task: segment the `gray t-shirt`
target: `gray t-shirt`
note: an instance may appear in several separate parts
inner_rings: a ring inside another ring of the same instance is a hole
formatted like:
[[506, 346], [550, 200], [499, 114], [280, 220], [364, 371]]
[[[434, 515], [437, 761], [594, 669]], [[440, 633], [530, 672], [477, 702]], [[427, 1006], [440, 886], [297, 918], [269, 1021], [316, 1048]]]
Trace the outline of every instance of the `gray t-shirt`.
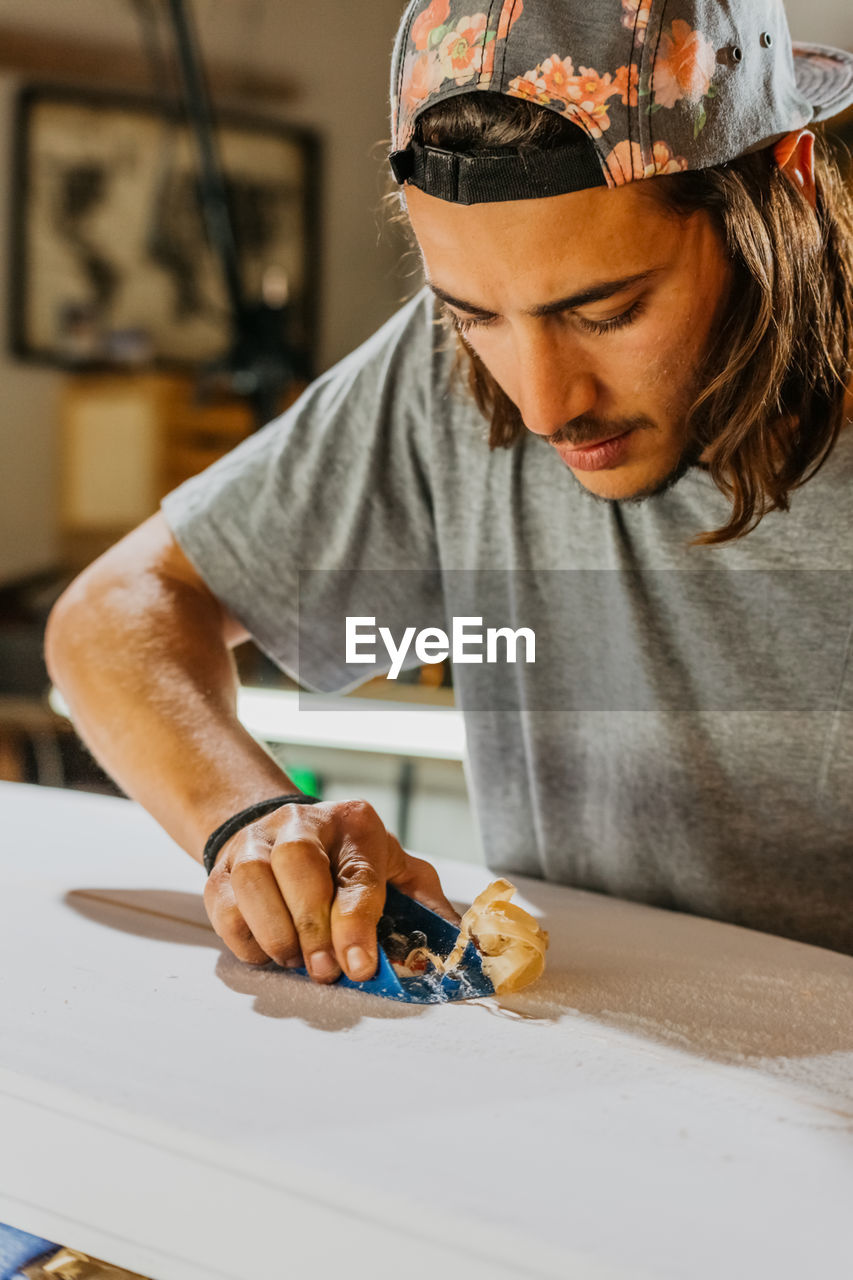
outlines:
[[163, 510], [179, 542], [208, 584], [281, 668], [310, 688], [333, 692], [349, 688], [381, 669], [347, 662], [343, 641], [345, 616], [375, 616], [398, 636], [405, 626], [449, 625], [453, 617], [482, 616], [489, 625], [532, 628], [537, 638], [536, 665], [455, 665], [454, 681], [466, 718], [472, 791], [488, 866], [746, 925], [853, 953], [853, 430], [846, 429], [825, 468], [793, 496], [790, 513], [769, 515], [746, 539], [717, 548], [690, 548], [691, 537], [726, 522], [728, 505], [702, 469], [693, 470], [668, 492], [640, 504], [598, 502], [582, 490], [553, 449], [530, 432], [513, 449], [489, 451], [486, 426], [456, 370], [454, 344], [422, 293], [357, 351], [313, 385], [289, 412], [165, 499]]

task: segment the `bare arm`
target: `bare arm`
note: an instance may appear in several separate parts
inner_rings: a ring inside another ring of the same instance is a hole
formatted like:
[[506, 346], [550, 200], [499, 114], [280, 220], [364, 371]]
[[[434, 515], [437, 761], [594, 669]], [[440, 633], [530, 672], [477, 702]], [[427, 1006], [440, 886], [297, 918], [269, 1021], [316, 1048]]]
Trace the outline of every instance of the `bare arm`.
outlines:
[[[240, 724], [236, 712], [237, 681], [230, 649], [247, 635], [203, 582], [174, 539], [163, 517], [157, 514], [121, 541], [74, 581], [53, 609], [47, 629], [46, 652], [50, 675], [69, 703], [79, 733], [101, 764], [131, 797], [139, 801], [186, 851], [200, 862], [207, 836], [227, 818], [259, 800], [296, 790], [280, 767]], [[306, 807], [286, 806], [245, 828], [225, 844], [205, 888], [205, 905], [215, 930], [239, 958], [251, 963], [307, 964], [316, 980], [333, 981], [343, 968], [355, 981], [370, 977], [376, 967], [376, 925], [381, 914], [387, 879], [454, 921], [459, 919], [430, 864], [405, 852], [368, 804], [355, 801]]]
[[50, 675], [69, 703], [77, 728], [96, 758], [128, 794], [142, 803], [183, 848], [199, 861], [207, 835], [231, 814], [257, 800], [289, 790], [286, 775], [241, 726], [236, 715], [236, 677], [230, 648], [247, 636], [208, 589], [173, 538], [164, 518], [158, 513], [125, 538], [80, 575], [55, 606], [47, 628], [46, 655]]

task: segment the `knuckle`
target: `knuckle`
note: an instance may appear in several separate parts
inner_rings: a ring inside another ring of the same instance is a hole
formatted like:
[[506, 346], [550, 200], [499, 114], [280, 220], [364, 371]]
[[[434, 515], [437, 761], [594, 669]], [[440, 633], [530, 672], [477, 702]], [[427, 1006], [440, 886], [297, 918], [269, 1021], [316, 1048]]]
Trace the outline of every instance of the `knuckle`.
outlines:
[[321, 887], [314, 881], [301, 893], [295, 891], [293, 886], [289, 886], [287, 905], [295, 928], [301, 934], [322, 926], [327, 921], [334, 898], [334, 888], [329, 878], [328, 884]]
[[205, 883], [205, 892], [217, 892], [223, 884], [227, 882], [231, 870], [232, 858], [230, 852], [223, 847], [219, 852]]
[[234, 862], [231, 871], [231, 881], [236, 891], [248, 891], [262, 887], [268, 880], [268, 860], [255, 856], [246, 856]]
[[214, 865], [212, 876], [221, 870], [227, 872], [231, 870], [235, 863], [245, 856], [246, 851], [250, 844], [251, 828], [247, 827], [242, 829], [234, 834], [221, 846]]
[[214, 878], [213, 872], [203, 886], [202, 896], [206, 911], [212, 924], [222, 890], [221, 877]]
[[311, 840], [316, 838], [315, 834], [318, 823], [318, 815], [314, 806], [290, 804], [276, 811], [266, 821], [278, 840]]
[[255, 938], [240, 911], [236, 906], [232, 908], [226, 908], [218, 914], [214, 928], [219, 937], [233, 950], [240, 948], [244, 950], [252, 948], [255, 944]]
[[363, 858], [350, 858], [341, 869], [339, 879], [340, 883], [339, 894], [347, 900], [361, 900], [370, 898], [380, 892], [384, 887], [384, 879], [371, 862]]
[[325, 918], [312, 911], [294, 915], [294, 924], [297, 932], [304, 945], [308, 945], [310, 949], [314, 949], [317, 943], [326, 939], [328, 931]]
[[253, 941], [245, 947], [240, 948], [231, 945], [230, 949], [236, 958], [247, 964], [261, 966], [268, 963], [270, 958], [256, 942]]
[[270, 856], [274, 870], [279, 870], [286, 865], [288, 872], [288, 879], [292, 882], [299, 882], [306, 879], [316, 880], [318, 870], [328, 872], [329, 858], [320, 840], [315, 838], [309, 839], [301, 838], [297, 841], [285, 840], [275, 845]]
[[341, 802], [338, 807], [338, 820], [344, 828], [347, 834], [356, 839], [374, 835], [380, 830], [385, 830], [381, 820], [373, 807], [369, 802], [357, 799]]
[[299, 946], [295, 944], [292, 938], [273, 937], [265, 944], [264, 949], [276, 963], [283, 967], [295, 962], [302, 963], [302, 956]]

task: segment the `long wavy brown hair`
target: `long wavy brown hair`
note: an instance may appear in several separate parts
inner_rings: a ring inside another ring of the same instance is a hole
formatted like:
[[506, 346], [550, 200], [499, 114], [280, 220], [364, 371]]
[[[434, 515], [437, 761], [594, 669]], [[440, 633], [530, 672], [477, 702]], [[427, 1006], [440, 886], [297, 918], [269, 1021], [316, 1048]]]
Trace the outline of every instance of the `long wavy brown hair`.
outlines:
[[[690, 426], [712, 479], [731, 502], [731, 518], [724, 527], [697, 535], [695, 544], [721, 544], [747, 535], [768, 512], [788, 510], [792, 491], [814, 476], [829, 456], [845, 422], [845, 398], [853, 367], [853, 191], [844, 182], [827, 140], [819, 133], [816, 151], [817, 210], [779, 167], [767, 149], [715, 168], [659, 177], [645, 185], [673, 213], [686, 217], [702, 210], [712, 219], [730, 260], [733, 278], [729, 304], [700, 374], [701, 393], [690, 410]], [[462, 94], [426, 111], [418, 122], [421, 141], [447, 150], [542, 149], [565, 144], [577, 127], [543, 107], [491, 93]], [[525, 432], [519, 412], [469, 347], [460, 343], [471, 392], [490, 424], [489, 441], [491, 448], [511, 448]]]

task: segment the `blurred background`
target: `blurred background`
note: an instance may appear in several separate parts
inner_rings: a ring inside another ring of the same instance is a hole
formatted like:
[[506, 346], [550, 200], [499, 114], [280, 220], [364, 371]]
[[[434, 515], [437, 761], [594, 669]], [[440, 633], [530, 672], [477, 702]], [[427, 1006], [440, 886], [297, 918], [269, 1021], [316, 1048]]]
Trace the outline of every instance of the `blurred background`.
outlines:
[[[231, 448], [381, 324], [417, 286], [416, 266], [400, 229], [389, 226], [383, 213], [388, 63], [403, 0], [86, 0], [0, 0], [0, 380], [0, 779], [114, 791], [77, 741], [57, 699], [51, 697], [41, 652], [44, 621], [52, 602], [73, 574], [156, 509], [163, 494]], [[371, 801], [411, 849], [474, 860], [481, 856], [464, 786], [464, 738], [447, 672], [432, 667], [392, 690], [398, 705], [389, 712], [387, 684], [361, 689], [356, 711], [313, 710], [251, 645], [239, 653], [245, 721], [304, 787], [332, 799], [358, 794]], [[225, 176], [206, 175], [212, 199], [221, 195], [230, 211], [237, 251], [222, 234], [212, 242], [200, 212], [198, 147], [181, 108], [199, 54], [216, 114], [216, 148]], [[786, 0], [793, 38], [853, 48], [851, 0]], [[853, 119], [832, 123], [838, 140], [853, 138]]]

